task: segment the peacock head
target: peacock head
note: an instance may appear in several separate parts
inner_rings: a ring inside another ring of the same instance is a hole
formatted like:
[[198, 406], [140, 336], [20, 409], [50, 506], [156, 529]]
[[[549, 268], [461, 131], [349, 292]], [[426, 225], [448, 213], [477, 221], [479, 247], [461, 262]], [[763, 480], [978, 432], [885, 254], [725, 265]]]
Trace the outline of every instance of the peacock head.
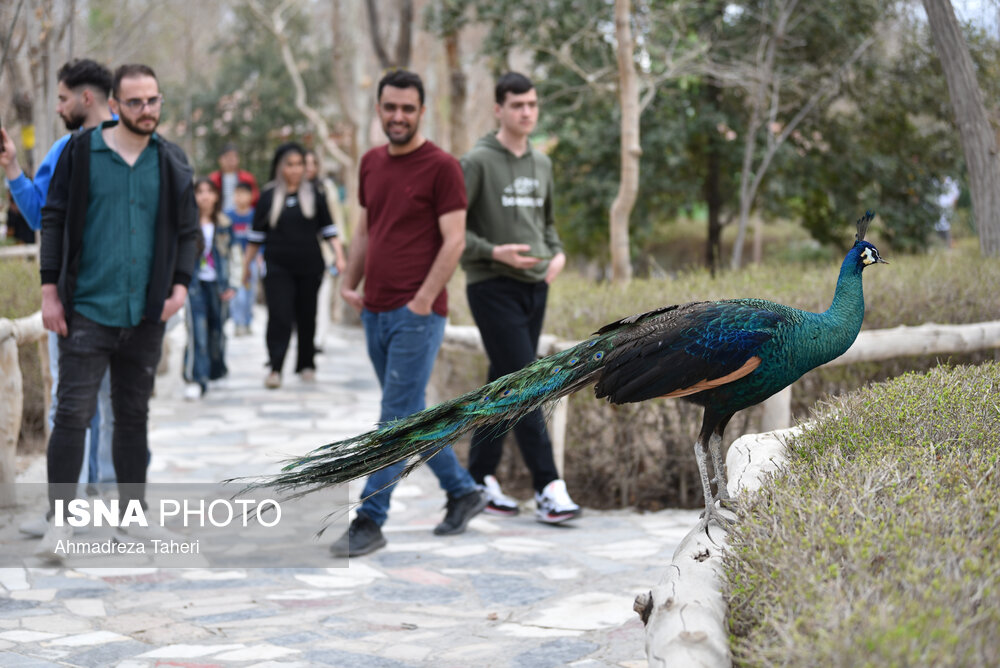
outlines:
[[858, 219], [857, 224], [857, 232], [856, 241], [852, 250], [852, 255], [855, 251], [859, 269], [878, 263], [888, 264], [888, 262], [882, 259], [876, 247], [869, 242], [864, 240], [867, 230], [875, 214], [872, 210], [868, 210], [862, 218]]

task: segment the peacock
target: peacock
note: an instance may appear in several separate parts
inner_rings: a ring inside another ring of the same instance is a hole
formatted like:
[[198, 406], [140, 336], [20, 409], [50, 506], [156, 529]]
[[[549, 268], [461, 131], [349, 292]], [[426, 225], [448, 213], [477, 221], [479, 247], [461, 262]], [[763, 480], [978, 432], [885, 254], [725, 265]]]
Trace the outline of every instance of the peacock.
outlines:
[[[863, 239], [875, 213], [868, 211], [857, 222], [857, 239], [843, 261], [831, 306], [824, 313], [814, 313], [760, 299], [749, 298], [696, 302], [667, 306], [622, 319], [602, 327], [591, 338], [468, 393], [349, 439], [327, 444], [289, 462], [281, 472], [262, 483], [297, 497], [323, 487], [357, 479], [399, 461], [423, 454], [405, 469], [404, 476], [433, 454], [482, 425], [506, 428], [538, 407], [593, 384], [596, 395], [618, 405], [660, 397], [679, 397], [705, 408], [701, 429], [694, 447], [705, 499], [704, 527], [712, 520], [727, 522], [716, 507], [730, 502], [721, 449], [724, 430], [735, 413], [765, 400], [812, 369], [843, 354], [857, 338], [865, 314], [862, 273], [867, 266], [884, 262], [875, 246]], [[715, 478], [709, 476], [707, 453], [711, 454]], [[713, 496], [711, 482], [718, 490]]]

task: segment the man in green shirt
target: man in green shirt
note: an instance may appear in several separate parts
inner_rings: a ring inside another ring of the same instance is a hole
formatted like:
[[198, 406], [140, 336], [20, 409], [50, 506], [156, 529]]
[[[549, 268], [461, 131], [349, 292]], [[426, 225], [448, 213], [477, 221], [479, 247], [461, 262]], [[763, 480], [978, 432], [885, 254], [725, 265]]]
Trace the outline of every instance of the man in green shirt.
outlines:
[[[538, 97], [530, 79], [513, 71], [497, 80], [494, 112], [500, 129], [483, 137], [472, 150], [461, 159], [468, 200], [466, 247], [461, 262], [467, 276], [467, 298], [489, 359], [489, 382], [518, 370], [535, 360], [544, 317], [548, 288], [563, 269], [566, 259], [555, 227], [552, 206], [553, 180], [550, 159], [530, 146], [529, 137], [538, 121]], [[523, 458], [532, 474], [538, 521], [556, 524], [579, 516], [581, 508], [572, 501], [557, 470], [542, 413], [537, 409], [512, 427]], [[519, 505], [503, 493], [494, 474], [501, 458], [505, 428], [486, 427], [473, 433], [468, 470], [489, 496], [485, 512], [498, 515], [517, 515]]]
[[[111, 449], [123, 508], [133, 499], [143, 501], [148, 457], [147, 422], [148, 404], [161, 351], [165, 323], [184, 303], [198, 253], [199, 227], [192, 187], [192, 171], [181, 148], [156, 135], [162, 101], [154, 71], [145, 65], [124, 65], [114, 73], [111, 106], [121, 121], [109, 121], [70, 139], [54, 171], [42, 217], [41, 272], [43, 325], [59, 335], [60, 371], [57, 407], [47, 452], [50, 513], [58, 500], [72, 500], [82, 461], [85, 429], [95, 409], [98, 387], [105, 372], [110, 367], [112, 404], [116, 422]], [[58, 561], [57, 545], [72, 535], [71, 527], [51, 524], [35, 554]]]

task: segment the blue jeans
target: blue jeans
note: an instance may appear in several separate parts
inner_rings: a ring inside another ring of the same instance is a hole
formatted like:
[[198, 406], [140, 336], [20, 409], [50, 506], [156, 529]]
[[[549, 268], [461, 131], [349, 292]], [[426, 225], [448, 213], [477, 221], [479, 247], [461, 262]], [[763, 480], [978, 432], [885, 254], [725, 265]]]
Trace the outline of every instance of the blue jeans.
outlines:
[[[437, 352], [443, 339], [445, 318], [433, 313], [427, 316], [417, 315], [404, 306], [395, 310], [379, 314], [363, 309], [362, 320], [365, 330], [368, 352], [382, 388], [381, 417], [382, 422], [411, 415], [424, 409], [426, 404], [425, 393]], [[359, 510], [381, 526], [387, 518], [392, 491], [407, 462], [399, 462], [376, 472], [369, 476], [362, 494], [363, 502]], [[467, 471], [462, 467], [454, 453], [449, 445], [426, 462], [436, 476], [442, 489], [451, 497], [459, 497], [476, 490], [476, 484]]]
[[255, 302], [258, 283], [260, 276], [260, 264], [256, 257], [251, 265], [250, 279], [247, 287], [239, 286], [237, 293], [230, 303], [230, 315], [235, 325], [250, 326], [252, 319], [252, 307]]
[[217, 281], [204, 282], [195, 277], [190, 282], [185, 320], [188, 333], [188, 341], [185, 347], [183, 377], [188, 382], [196, 382], [205, 390], [209, 380], [216, 380], [225, 376], [228, 372], [224, 361], [225, 339], [222, 329], [223, 320], [222, 307]]

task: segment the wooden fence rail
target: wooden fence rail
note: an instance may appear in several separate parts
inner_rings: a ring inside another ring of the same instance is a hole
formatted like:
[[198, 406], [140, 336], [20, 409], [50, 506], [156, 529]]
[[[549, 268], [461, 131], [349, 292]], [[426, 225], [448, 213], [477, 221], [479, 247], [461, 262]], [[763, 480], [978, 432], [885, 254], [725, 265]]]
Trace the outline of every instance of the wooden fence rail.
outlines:
[[15, 258], [36, 259], [39, 254], [39, 244], [20, 244], [18, 245], [0, 247], [0, 259]]

